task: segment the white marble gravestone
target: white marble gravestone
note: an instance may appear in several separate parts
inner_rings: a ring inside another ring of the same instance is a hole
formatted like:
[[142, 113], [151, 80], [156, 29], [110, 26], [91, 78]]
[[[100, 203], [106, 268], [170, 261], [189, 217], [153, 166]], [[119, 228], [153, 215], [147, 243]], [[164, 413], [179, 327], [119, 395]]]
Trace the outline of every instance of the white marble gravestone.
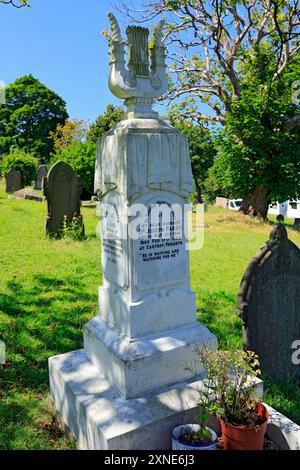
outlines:
[[58, 411], [84, 449], [169, 449], [171, 444], [171, 430], [174, 426], [190, 420], [198, 399], [197, 389], [201, 384], [203, 369], [198, 363], [197, 372], [190, 369], [196, 359], [195, 348], [216, 348], [216, 338], [203, 326], [196, 321], [195, 293], [190, 290], [189, 261], [185, 231], [187, 221], [184, 205], [189, 202], [189, 195], [193, 190], [193, 184], [187, 138], [178, 131], [160, 119], [151, 107], [154, 98], [163, 94], [167, 85], [165, 66], [165, 50], [162, 44], [162, 23], [156, 27], [151, 52], [151, 70], [148, 63], [148, 29], [130, 26], [127, 30], [129, 49], [128, 69], [125, 67], [124, 48], [119, 27], [114, 16], [109, 14], [112, 27], [110, 89], [114, 94], [125, 100], [127, 107], [127, 119], [121, 122], [98, 142], [95, 178], [95, 189], [102, 203], [102, 218], [101, 223], [103, 284], [99, 289], [99, 314], [84, 327], [84, 349], [49, 359], [51, 396]]

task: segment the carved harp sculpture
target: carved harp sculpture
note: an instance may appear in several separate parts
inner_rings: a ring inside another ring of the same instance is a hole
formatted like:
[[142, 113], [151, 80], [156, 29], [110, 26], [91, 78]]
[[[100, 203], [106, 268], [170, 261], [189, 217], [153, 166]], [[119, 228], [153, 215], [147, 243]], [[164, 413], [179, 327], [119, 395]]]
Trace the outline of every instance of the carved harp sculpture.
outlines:
[[110, 43], [110, 71], [109, 86], [112, 93], [119, 98], [124, 99], [127, 106], [127, 118], [157, 118], [157, 114], [153, 111], [152, 106], [154, 99], [163, 95], [167, 90], [168, 83], [166, 69], [166, 53], [165, 48], [162, 43], [164, 22], [162, 20], [155, 28], [151, 48], [148, 41], [149, 31], [147, 28], [136, 26], [129, 26], [126, 31], [127, 36], [128, 56], [128, 67], [126, 67], [125, 60], [125, 43], [122, 39], [120, 28], [114, 15], [110, 12], [108, 16], [111, 24], [112, 33]]

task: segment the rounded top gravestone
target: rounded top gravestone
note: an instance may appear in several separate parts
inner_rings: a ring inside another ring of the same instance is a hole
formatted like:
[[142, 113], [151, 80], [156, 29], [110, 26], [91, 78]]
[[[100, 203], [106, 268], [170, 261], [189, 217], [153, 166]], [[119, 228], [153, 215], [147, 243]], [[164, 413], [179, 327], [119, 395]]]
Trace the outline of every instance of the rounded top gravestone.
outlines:
[[42, 165], [38, 167], [36, 179], [35, 185], [35, 189], [40, 190], [44, 189], [43, 188], [43, 181], [47, 176], [48, 170], [46, 165]]
[[21, 173], [13, 168], [10, 168], [8, 172], [5, 174], [6, 186], [6, 193], [12, 194], [13, 193], [21, 189], [22, 189], [21, 177]]
[[237, 312], [243, 321], [243, 337], [244, 349], [254, 350], [259, 356], [262, 371], [272, 377], [285, 380], [294, 379], [300, 384], [300, 366], [293, 361], [293, 347], [300, 338], [300, 250], [288, 237], [286, 229], [283, 225], [277, 225], [272, 230], [269, 239], [258, 252], [251, 262], [242, 280], [238, 296], [238, 307]]
[[48, 205], [48, 212], [46, 226], [47, 233], [52, 236], [59, 236], [62, 230], [65, 218], [70, 223], [76, 218], [81, 217], [80, 212], [80, 208], [81, 204], [80, 200], [81, 186], [80, 180], [70, 165], [62, 161], [59, 161], [54, 164], [49, 171], [47, 178], [44, 179], [44, 193], [46, 197]]

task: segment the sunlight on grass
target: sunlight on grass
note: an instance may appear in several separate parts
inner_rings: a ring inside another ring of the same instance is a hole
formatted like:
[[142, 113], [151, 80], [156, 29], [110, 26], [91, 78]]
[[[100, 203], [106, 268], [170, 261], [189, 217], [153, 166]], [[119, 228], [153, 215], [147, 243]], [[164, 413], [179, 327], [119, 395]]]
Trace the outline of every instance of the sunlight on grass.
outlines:
[[[6, 342], [8, 365], [0, 368], [0, 449], [73, 449], [75, 443], [66, 439], [52, 418], [48, 396], [48, 357], [81, 348], [83, 344], [83, 325], [97, 313], [97, 290], [101, 282], [100, 243], [96, 236], [97, 217], [94, 209], [82, 208], [87, 238], [80, 242], [62, 240], [58, 241], [45, 237], [46, 204], [33, 201], [10, 200], [4, 192], [4, 184], [0, 181], [0, 231], [1, 247], [0, 270], [0, 338]], [[236, 314], [236, 297], [240, 281], [249, 262], [263, 243], [268, 239], [271, 225], [221, 209], [210, 208], [205, 217], [205, 242], [202, 250], [190, 252], [192, 289], [196, 292], [198, 320], [218, 336], [219, 342], [225, 346], [241, 346], [241, 323]], [[300, 392], [292, 393], [293, 387], [266, 383], [267, 396], [270, 404], [279, 405], [281, 410], [300, 422]], [[300, 232], [291, 228], [288, 233], [291, 239], [300, 247]]]

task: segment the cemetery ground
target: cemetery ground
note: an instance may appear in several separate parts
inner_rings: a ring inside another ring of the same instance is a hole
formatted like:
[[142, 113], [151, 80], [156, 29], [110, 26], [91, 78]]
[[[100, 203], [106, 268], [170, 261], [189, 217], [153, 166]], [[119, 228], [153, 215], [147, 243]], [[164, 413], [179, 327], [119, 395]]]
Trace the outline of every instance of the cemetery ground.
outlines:
[[[46, 204], [25, 200], [9, 200], [4, 190], [4, 182], [0, 180], [0, 235], [1, 245], [0, 268], [0, 339], [5, 340], [7, 351], [7, 366], [0, 366], [0, 449], [75, 449], [75, 442], [66, 439], [52, 416], [48, 393], [48, 357], [82, 348], [82, 326], [97, 313], [97, 290], [101, 282], [100, 243], [96, 235], [97, 219], [94, 208], [83, 207], [82, 211], [87, 237], [85, 241], [61, 240], [51, 240], [45, 236], [45, 226]], [[217, 336], [222, 347], [241, 346], [241, 322], [236, 313], [236, 297], [240, 281], [249, 262], [263, 243], [269, 238], [270, 225], [227, 210], [209, 207], [209, 211], [205, 216], [205, 242], [202, 251], [190, 251], [191, 269], [191, 286], [197, 295], [197, 312], [199, 320]], [[300, 389], [289, 383], [276, 383], [265, 380], [265, 401], [300, 425]], [[300, 231], [289, 225], [289, 238], [300, 247]]]

